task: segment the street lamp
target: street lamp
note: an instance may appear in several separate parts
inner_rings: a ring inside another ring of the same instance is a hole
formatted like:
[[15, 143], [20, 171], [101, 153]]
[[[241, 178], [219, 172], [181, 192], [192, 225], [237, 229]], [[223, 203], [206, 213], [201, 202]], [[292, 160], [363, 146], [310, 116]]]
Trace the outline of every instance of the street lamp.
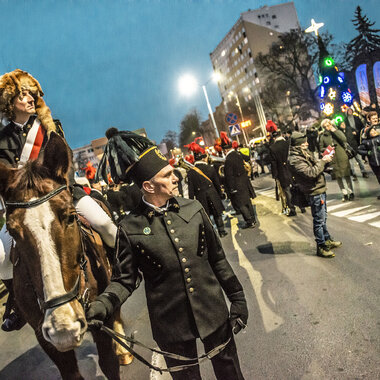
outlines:
[[[196, 92], [196, 91], [199, 86], [197, 80], [191, 75], [187, 74], [180, 78], [179, 83], [179, 89], [181, 93], [187, 95], [191, 95]], [[201, 86], [203, 90], [207, 105], [208, 109], [216, 135], [217, 139], [219, 136], [219, 132], [216, 124], [211, 106], [209, 100], [206, 88], [206, 86], [211, 79], [215, 81], [220, 80], [220, 74], [214, 73], [213, 75], [205, 84]]]

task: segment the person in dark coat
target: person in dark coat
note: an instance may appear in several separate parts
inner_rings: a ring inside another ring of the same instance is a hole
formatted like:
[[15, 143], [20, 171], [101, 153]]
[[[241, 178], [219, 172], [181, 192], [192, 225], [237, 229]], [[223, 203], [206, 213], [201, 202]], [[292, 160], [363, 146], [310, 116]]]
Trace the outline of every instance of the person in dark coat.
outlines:
[[[19, 69], [0, 75], [0, 162], [9, 167], [18, 168], [24, 166], [27, 162], [35, 160], [41, 157], [51, 134], [56, 133], [65, 138], [60, 120], [53, 120], [50, 110], [45, 103], [43, 98], [44, 94], [38, 81], [29, 73]], [[114, 248], [117, 229], [111, 218], [107, 214], [80, 186], [75, 184], [74, 177], [74, 170], [70, 170], [69, 177], [70, 186], [76, 211], [87, 219], [90, 224], [101, 236], [108, 247]], [[7, 302], [12, 303], [13, 286], [12, 282], [13, 274], [13, 266], [10, 260], [10, 256], [13, 239], [4, 224], [0, 232], [0, 277], [10, 293]], [[17, 312], [12, 312], [12, 307], [7, 307], [7, 313], [4, 314], [2, 327], [3, 331], [13, 331], [21, 328], [25, 323]]]
[[212, 166], [207, 164], [208, 157], [202, 148], [198, 146], [198, 151], [194, 152], [195, 164], [194, 168], [190, 169], [187, 174], [188, 182], [189, 199], [196, 199], [201, 203], [209, 217], [212, 215], [218, 230], [220, 236], [223, 237], [227, 235], [222, 216], [225, 209], [221, 199], [225, 197], [222, 191], [218, 176], [215, 170]]
[[351, 146], [355, 153], [355, 156], [349, 160], [352, 174], [354, 182], [358, 180], [355, 172], [355, 162], [358, 164], [363, 177], [364, 178], [368, 178], [368, 175], [364, 166], [364, 164], [358, 152], [358, 148], [359, 132], [355, 129], [347, 122], [342, 122], [339, 127], [340, 130], [342, 130], [346, 137], [347, 143]]
[[[363, 155], [368, 156], [369, 164], [377, 179], [380, 185], [380, 134], [376, 127], [372, 125], [367, 131], [365, 136], [363, 137], [362, 142], [358, 149], [359, 153]], [[380, 200], [380, 195], [376, 198]]]
[[327, 226], [326, 182], [323, 172], [327, 163], [332, 161], [332, 155], [326, 155], [321, 159], [316, 159], [312, 153], [308, 149], [308, 145], [306, 136], [299, 132], [293, 132], [291, 139], [291, 145], [289, 153], [289, 166], [296, 183], [304, 194], [309, 198], [313, 219], [313, 230], [317, 247], [317, 255], [326, 258], [333, 258], [335, 255], [332, 249], [340, 247], [343, 244], [339, 241], [334, 241], [328, 231]]
[[246, 224], [241, 228], [252, 228], [258, 223], [256, 211], [252, 204], [251, 200], [256, 197], [254, 190], [248, 176], [244, 165], [244, 161], [240, 154], [232, 148], [232, 143], [224, 132], [221, 132], [222, 146], [226, 154], [226, 158], [224, 167], [225, 181], [226, 187], [230, 196], [233, 207], [237, 207], [244, 219]]
[[[117, 244], [117, 259], [110, 284], [100, 296], [90, 305], [86, 315], [89, 324], [95, 327], [108, 318], [131, 294], [135, 289], [140, 270], [145, 280], [145, 290], [153, 337], [162, 350], [191, 358], [197, 357], [196, 338], [202, 339], [206, 353], [215, 348], [217, 353], [211, 360], [217, 380], [243, 380], [233, 335], [247, 324], [248, 311], [243, 289], [226, 258], [220, 242], [200, 202], [178, 197], [177, 181], [172, 168], [158, 150], [148, 139], [141, 149], [145, 149], [136, 157], [137, 149], [126, 152], [128, 159], [123, 166], [132, 168], [126, 173], [142, 190], [143, 196], [139, 206], [122, 220], [119, 229]], [[198, 360], [190, 362], [194, 365], [170, 374], [174, 380], [201, 380]], [[164, 356], [168, 367], [183, 365], [183, 361]], [[133, 133], [129, 133], [124, 142], [129, 146], [135, 146]], [[223, 294], [225, 293], [232, 305], [229, 311]], [[124, 154], [119, 160], [125, 160]]]
[[288, 216], [296, 216], [297, 214], [294, 206], [292, 202], [291, 193], [290, 189], [292, 181], [292, 177], [288, 165], [288, 156], [289, 152], [290, 140], [285, 140], [281, 135], [281, 131], [277, 131], [272, 134], [275, 140], [275, 142], [270, 146], [271, 160], [272, 175], [274, 179], [278, 180], [286, 199], [286, 204], [289, 209]]
[[321, 124], [321, 126], [324, 130], [323, 134], [320, 137], [319, 146], [319, 150], [321, 154], [325, 151], [328, 146], [334, 147], [335, 153], [331, 165], [333, 169], [333, 176], [337, 181], [343, 196], [342, 201], [354, 200], [354, 194], [351, 176], [351, 170], [348, 157], [345, 151], [345, 146], [347, 141], [346, 137], [342, 131], [338, 129], [330, 119], [324, 119]]

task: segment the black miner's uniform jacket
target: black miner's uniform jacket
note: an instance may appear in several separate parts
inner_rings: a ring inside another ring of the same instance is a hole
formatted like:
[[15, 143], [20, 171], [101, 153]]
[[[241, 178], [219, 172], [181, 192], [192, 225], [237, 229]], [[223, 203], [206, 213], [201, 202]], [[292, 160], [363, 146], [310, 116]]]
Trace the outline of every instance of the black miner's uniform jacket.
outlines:
[[284, 189], [289, 186], [292, 182], [292, 178], [288, 162], [289, 148], [290, 144], [290, 140], [278, 139], [269, 148], [271, 155], [271, 166], [272, 174], [273, 178], [278, 179], [281, 185]]
[[224, 167], [225, 181], [226, 186], [230, 195], [233, 199], [233, 203], [238, 207], [243, 206], [251, 202], [251, 198], [255, 198], [256, 196], [253, 188], [248, 177], [247, 172], [244, 165], [244, 161], [242, 157], [237, 151], [232, 151], [227, 154]]
[[220, 242], [202, 206], [198, 201], [175, 197], [170, 200], [170, 208], [162, 214], [156, 212], [143, 202], [120, 222], [115, 265], [111, 283], [104, 292], [117, 296], [120, 303], [124, 302], [134, 290], [139, 270], [143, 273], [147, 301], [153, 336], [157, 342], [179, 342], [197, 338], [204, 338], [214, 332], [228, 320], [229, 315], [222, 289], [229, 296], [243, 289], [226, 258]]
[[216, 210], [216, 214], [221, 215], [225, 209], [221, 200], [222, 192], [218, 176], [214, 168], [206, 163], [196, 163], [196, 167], [204, 173], [210, 180], [210, 181], [195, 170], [191, 169], [187, 172], [189, 198], [192, 199], [196, 198], [202, 205], [208, 215], [213, 214], [212, 209]]

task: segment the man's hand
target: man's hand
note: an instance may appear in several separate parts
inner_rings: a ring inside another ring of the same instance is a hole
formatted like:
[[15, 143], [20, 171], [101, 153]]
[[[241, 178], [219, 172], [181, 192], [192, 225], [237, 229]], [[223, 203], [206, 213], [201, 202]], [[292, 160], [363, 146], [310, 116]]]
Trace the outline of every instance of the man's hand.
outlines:
[[240, 330], [245, 328], [247, 324], [248, 316], [248, 311], [246, 302], [245, 297], [243, 291], [240, 291], [228, 296], [231, 303], [230, 312], [230, 323], [234, 334], [237, 334]]
[[333, 157], [333, 155], [326, 155], [322, 157], [322, 160], [328, 163], [332, 161]]
[[106, 293], [104, 293], [97, 297], [95, 301], [91, 302], [86, 312], [86, 318], [89, 325], [96, 328], [100, 328], [105, 320], [109, 318], [113, 313], [113, 307], [112, 303], [107, 296]]

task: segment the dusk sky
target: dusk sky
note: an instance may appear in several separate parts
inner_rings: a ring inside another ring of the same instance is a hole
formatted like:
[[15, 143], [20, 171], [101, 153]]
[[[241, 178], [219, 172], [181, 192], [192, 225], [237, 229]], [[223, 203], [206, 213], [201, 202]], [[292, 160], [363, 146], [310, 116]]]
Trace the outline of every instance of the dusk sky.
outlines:
[[[106, 129], [111, 126], [130, 130], [145, 127], [150, 138], [160, 142], [167, 129], [179, 131], [180, 123], [185, 114], [195, 106], [205, 120], [208, 113], [205, 100], [201, 89], [191, 98], [180, 96], [177, 85], [181, 74], [192, 73], [202, 85], [211, 77], [212, 67], [209, 55], [239, 18], [241, 13], [247, 10], [287, 2], [276, 0], [125, 0], [78, 0], [74, 1], [56, 0], [0, 0], [0, 45], [2, 53], [0, 57], [0, 74], [19, 68], [29, 72], [38, 79], [45, 93], [45, 100], [52, 111], [53, 117], [61, 120], [68, 142], [73, 149], [87, 144], [93, 139], [103, 137]], [[334, 42], [347, 42], [357, 34], [351, 22], [356, 6], [360, 4], [365, 14], [380, 28], [380, 9], [378, 0], [296, 0], [295, 4], [300, 22], [303, 29], [310, 25], [310, 19], [325, 23], [323, 30], [327, 30], [335, 36]], [[221, 99], [216, 85], [211, 82], [206, 86], [213, 108], [220, 103]]]

